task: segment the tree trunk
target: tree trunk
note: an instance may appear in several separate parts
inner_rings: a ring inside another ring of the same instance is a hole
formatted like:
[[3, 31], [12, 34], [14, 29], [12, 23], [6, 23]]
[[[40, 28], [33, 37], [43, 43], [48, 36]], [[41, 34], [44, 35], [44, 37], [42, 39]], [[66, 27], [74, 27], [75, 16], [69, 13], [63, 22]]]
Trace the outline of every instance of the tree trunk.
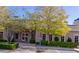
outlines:
[[9, 43], [12, 41], [14, 36], [12, 31], [8, 28], [6, 28], [6, 32], [7, 40]]

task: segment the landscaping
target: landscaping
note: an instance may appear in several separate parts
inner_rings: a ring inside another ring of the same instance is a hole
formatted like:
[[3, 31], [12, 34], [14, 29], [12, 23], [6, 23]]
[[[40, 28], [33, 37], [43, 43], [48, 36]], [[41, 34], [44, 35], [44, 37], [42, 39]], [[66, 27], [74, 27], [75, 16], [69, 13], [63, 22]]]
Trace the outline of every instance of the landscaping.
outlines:
[[0, 38], [0, 42], [7, 42], [7, 40], [1, 39]]
[[0, 40], [0, 49], [16, 49], [18, 47], [18, 43], [14, 42], [8, 42], [7, 40], [1, 39]]
[[10, 49], [10, 50], [15, 49], [19, 46], [18, 45], [17, 43], [13, 43], [12, 41], [12, 43], [4, 42], [0, 42], [0, 49]]
[[69, 48], [73, 48], [77, 47], [78, 44], [77, 43], [69, 42], [65, 42], [53, 41], [48, 41], [42, 40], [41, 43], [41, 45], [48, 46], [61, 47]]
[[30, 43], [33, 43], [31, 44], [35, 43], [35, 39], [30, 39]]

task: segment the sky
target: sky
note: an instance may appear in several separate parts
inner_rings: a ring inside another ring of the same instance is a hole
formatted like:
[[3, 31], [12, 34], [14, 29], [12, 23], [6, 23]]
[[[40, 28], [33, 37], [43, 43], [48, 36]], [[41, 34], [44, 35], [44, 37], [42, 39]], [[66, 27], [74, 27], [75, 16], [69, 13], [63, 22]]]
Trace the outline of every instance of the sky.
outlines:
[[63, 7], [65, 11], [66, 11], [68, 15], [68, 19], [67, 20], [69, 24], [73, 24], [74, 20], [78, 18], [79, 18], [79, 6], [65, 6]]
[[[71, 24], [69, 25], [73, 24], [74, 20], [78, 18], [79, 18], [79, 6], [63, 6], [63, 8], [67, 14], [68, 16], [68, 20], [67, 18], [68, 24]], [[14, 15], [18, 16], [18, 15], [22, 17], [24, 14], [25, 16], [25, 12], [30, 11], [32, 12], [34, 8], [33, 6], [28, 6], [26, 7], [22, 6], [16, 7], [18, 6], [13, 6], [9, 7], [11, 11], [12, 9], [14, 12], [13, 11]], [[17, 13], [14, 13], [15, 12]]]

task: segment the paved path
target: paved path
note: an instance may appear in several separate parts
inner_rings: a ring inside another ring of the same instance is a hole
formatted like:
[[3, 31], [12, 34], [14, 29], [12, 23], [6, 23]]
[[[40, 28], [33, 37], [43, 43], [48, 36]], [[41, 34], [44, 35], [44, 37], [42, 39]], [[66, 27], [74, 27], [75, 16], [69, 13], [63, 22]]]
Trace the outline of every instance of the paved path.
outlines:
[[0, 49], [0, 53], [37, 53], [35, 52], [44, 53], [79, 53], [75, 51], [71, 51], [69, 50], [70, 51], [66, 50], [59, 50], [47, 49], [42, 49], [44, 50], [40, 49], [39, 50], [37, 49], [32, 49], [34, 48], [30, 49], [32, 48], [28, 49], [23, 49], [19, 48], [15, 50], [6, 50]]

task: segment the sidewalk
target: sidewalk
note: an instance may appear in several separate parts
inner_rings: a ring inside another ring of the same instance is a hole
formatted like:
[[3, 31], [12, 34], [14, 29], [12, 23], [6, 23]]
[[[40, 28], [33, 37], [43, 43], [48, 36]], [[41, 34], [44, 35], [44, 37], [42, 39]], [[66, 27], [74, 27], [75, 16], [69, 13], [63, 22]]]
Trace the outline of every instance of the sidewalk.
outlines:
[[79, 53], [79, 48], [74, 48], [74, 52], [75, 51]]

